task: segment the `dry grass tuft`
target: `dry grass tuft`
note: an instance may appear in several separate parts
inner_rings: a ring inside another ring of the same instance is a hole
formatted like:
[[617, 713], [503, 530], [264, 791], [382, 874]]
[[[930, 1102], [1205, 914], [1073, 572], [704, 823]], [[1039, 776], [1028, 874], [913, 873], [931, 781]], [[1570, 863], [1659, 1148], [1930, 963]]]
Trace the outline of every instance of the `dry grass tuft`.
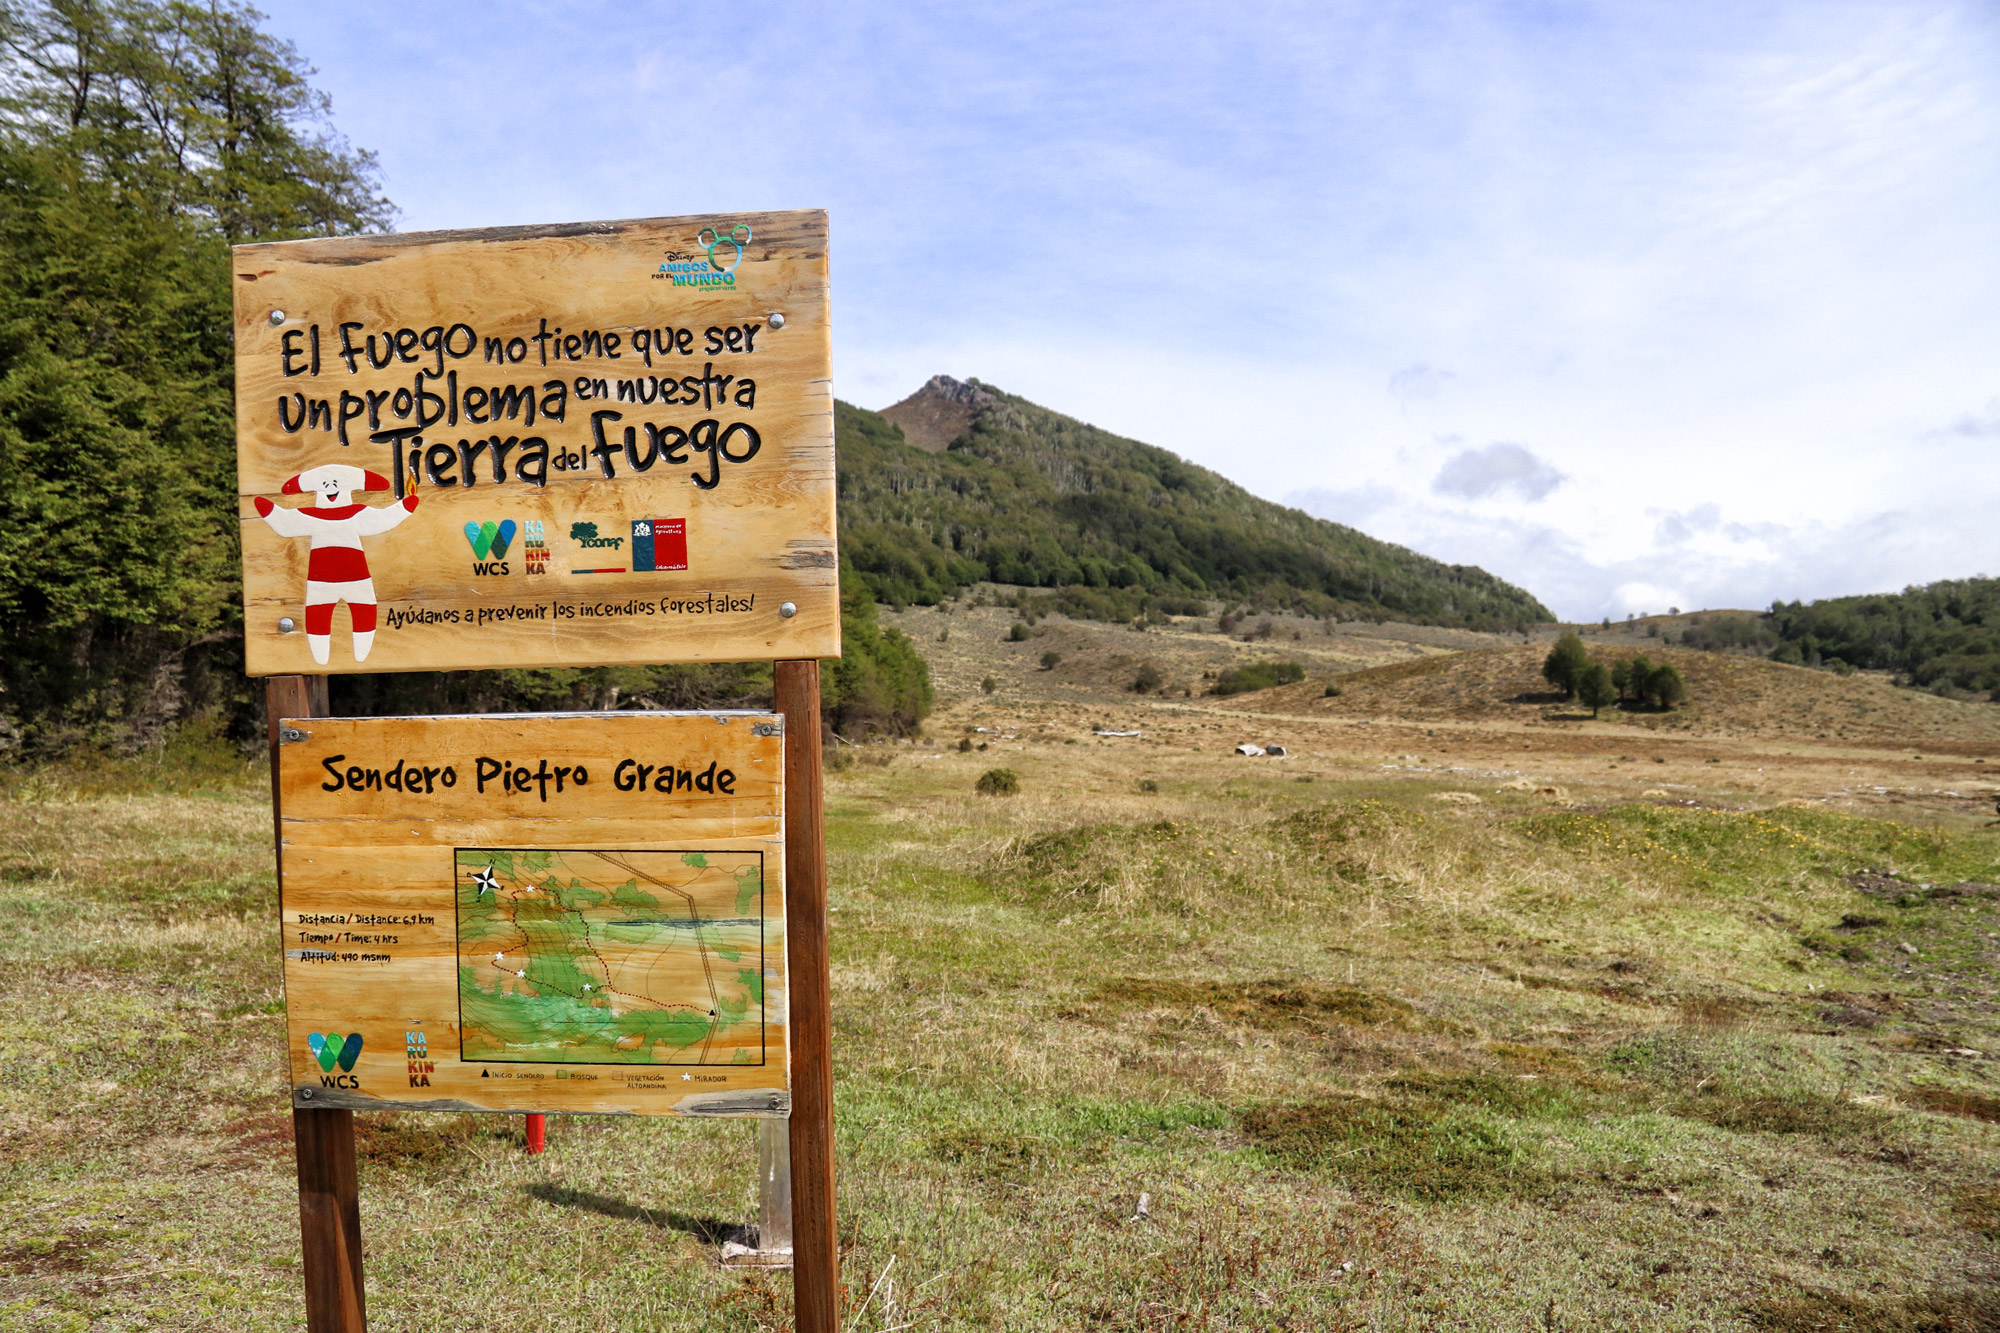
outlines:
[[1985, 1093], [1925, 1085], [1920, 1085], [1903, 1094], [1903, 1100], [1931, 1111], [2000, 1124], [2000, 1097]]
[[1970, 1287], [1907, 1297], [1877, 1297], [1815, 1292], [1758, 1301], [1749, 1312], [1754, 1327], [1780, 1333], [1963, 1333], [2000, 1328], [2000, 1291]]
[[1336, 1028], [1388, 1028], [1413, 1032], [1420, 1026], [1415, 1009], [1405, 1001], [1356, 989], [1305, 982], [1260, 981], [1243, 983], [1189, 982], [1166, 979], [1124, 978], [1104, 984], [1083, 1005], [1064, 1010], [1062, 1016], [1096, 1018], [1130, 1010], [1169, 1010], [1188, 1015], [1199, 1009], [1220, 1020], [1260, 1030], [1323, 1033]]
[[1333, 1174], [1352, 1187], [1434, 1201], [1472, 1196], [1533, 1195], [1546, 1191], [1548, 1179], [1489, 1117], [1465, 1111], [1447, 1101], [1415, 1095], [1382, 1099], [1341, 1096], [1251, 1109], [1242, 1116], [1242, 1131], [1271, 1162], [1292, 1168]]
[[1894, 1119], [1888, 1112], [1848, 1100], [1804, 1091], [1778, 1095], [1738, 1094], [1721, 1093], [1684, 1098], [1674, 1108], [1677, 1114], [1729, 1130], [1810, 1136], [1829, 1141], [1880, 1132]]

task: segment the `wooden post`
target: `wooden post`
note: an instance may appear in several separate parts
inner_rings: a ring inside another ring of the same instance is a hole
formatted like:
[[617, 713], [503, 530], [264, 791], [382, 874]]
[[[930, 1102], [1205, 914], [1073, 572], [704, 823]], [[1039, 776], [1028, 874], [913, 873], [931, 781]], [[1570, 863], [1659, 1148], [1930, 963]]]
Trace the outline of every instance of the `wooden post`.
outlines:
[[[365, 1297], [353, 1115], [349, 1110], [293, 1108], [308, 1333], [366, 1333]], [[283, 829], [278, 780], [279, 721], [285, 717], [324, 717], [330, 712], [326, 677], [275, 676], [267, 678], [267, 715], [273, 786], [274, 839], [281, 850]]]
[[796, 1333], [836, 1333], [838, 1322], [838, 1255], [830, 1052], [830, 982], [819, 675], [817, 660], [779, 661], [775, 669], [776, 710], [785, 716], [786, 929], [789, 961], [792, 1105], [790, 1123]]

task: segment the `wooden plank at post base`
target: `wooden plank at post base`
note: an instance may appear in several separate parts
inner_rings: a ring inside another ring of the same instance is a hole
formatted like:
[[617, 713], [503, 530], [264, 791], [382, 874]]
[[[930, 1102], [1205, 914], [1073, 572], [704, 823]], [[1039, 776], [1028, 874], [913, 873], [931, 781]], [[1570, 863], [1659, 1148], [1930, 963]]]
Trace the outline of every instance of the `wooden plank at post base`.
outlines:
[[783, 720], [773, 712], [719, 712], [284, 720], [278, 767], [282, 836], [281, 903], [290, 1064], [295, 1107], [780, 1117], [790, 1110], [786, 956]]
[[252, 675], [821, 658], [840, 655], [825, 213], [805, 210], [240, 245], [233, 253], [238, 465], [247, 669]]

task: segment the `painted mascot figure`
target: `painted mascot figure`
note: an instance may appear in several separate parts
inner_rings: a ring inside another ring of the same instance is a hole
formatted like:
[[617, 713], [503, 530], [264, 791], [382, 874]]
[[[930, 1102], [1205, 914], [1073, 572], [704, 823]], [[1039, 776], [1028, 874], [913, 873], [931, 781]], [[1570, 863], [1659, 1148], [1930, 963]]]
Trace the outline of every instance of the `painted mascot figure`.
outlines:
[[279, 536], [309, 538], [305, 612], [307, 642], [314, 661], [323, 666], [329, 662], [334, 605], [344, 600], [350, 608], [353, 660], [365, 661], [372, 647], [377, 617], [377, 599], [361, 538], [389, 532], [415, 512], [419, 498], [413, 493], [394, 503], [374, 508], [351, 498], [358, 493], [390, 489], [390, 481], [378, 473], [343, 464], [329, 464], [303, 471], [285, 482], [280, 493], [312, 495], [313, 503], [299, 509], [284, 508], [259, 495], [254, 502], [261, 519]]

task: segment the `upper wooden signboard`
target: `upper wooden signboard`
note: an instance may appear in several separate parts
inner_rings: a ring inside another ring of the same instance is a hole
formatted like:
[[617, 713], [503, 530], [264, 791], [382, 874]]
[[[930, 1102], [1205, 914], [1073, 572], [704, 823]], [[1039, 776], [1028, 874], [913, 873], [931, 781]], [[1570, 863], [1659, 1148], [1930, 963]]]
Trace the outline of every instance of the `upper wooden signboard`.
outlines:
[[239, 491], [248, 672], [255, 675], [832, 657], [840, 654], [825, 214], [812, 210], [285, 242], [237, 247], [233, 258]]

